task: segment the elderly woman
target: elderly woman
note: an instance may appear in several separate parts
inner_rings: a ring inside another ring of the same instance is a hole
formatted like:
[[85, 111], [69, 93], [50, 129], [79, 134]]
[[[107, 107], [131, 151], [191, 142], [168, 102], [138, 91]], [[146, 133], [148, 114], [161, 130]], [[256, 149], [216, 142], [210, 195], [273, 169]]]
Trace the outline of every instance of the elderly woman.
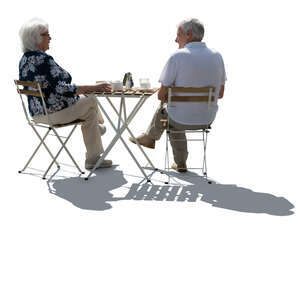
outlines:
[[[39, 19], [33, 19], [23, 25], [20, 31], [20, 35], [23, 51], [24, 53], [19, 64], [19, 79], [25, 81], [30, 81], [41, 82], [45, 96], [46, 109], [53, 124], [65, 124], [79, 119], [83, 121], [81, 128], [84, 141], [86, 148], [86, 154], [85, 169], [92, 169], [103, 151], [101, 137], [105, 132], [104, 122], [96, 102], [96, 97], [92, 95], [86, 96], [82, 95], [93, 92], [97, 92], [110, 91], [110, 85], [106, 84], [88, 85], [79, 86], [71, 83], [72, 79], [71, 75], [56, 63], [52, 56], [45, 53], [49, 48], [50, 37], [47, 23]], [[34, 121], [47, 124], [48, 120], [45, 114], [41, 99], [37, 97], [28, 96], [28, 101], [29, 111]], [[110, 167], [112, 164], [112, 160], [104, 160], [99, 167]]]

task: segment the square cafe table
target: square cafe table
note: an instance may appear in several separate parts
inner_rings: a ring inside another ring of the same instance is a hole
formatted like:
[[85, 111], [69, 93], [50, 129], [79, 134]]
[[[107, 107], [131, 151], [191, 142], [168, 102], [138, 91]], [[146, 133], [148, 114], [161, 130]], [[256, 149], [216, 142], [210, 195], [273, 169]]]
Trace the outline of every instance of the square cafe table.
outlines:
[[[111, 117], [106, 111], [104, 107], [98, 99], [98, 105], [100, 109], [107, 119], [116, 133], [116, 134], [109, 144], [104, 152], [98, 160], [93, 168], [85, 179], [86, 181], [101, 163], [105, 158], [119, 139], [121, 140], [128, 152], [142, 173], [144, 177], [147, 182], [151, 182], [151, 181], [130, 149], [127, 144], [122, 137], [123, 132], [127, 130], [131, 136], [135, 139], [138, 147], [150, 165], [154, 170], [157, 170], [141, 146], [137, 141], [135, 137], [132, 132], [128, 126], [148, 98], [157, 92], [158, 88], [148, 89], [132, 88], [134, 89], [128, 89], [121, 91], [104, 92], [98, 93], [93, 93], [96, 97], [100, 98], [105, 98], [113, 109], [116, 114], [117, 118], [117, 125], [112, 121]], [[136, 104], [132, 110], [128, 116], [127, 114], [126, 105], [126, 101], [134, 100], [138, 100]], [[111, 99], [112, 98], [116, 98], [120, 99], [119, 107], [118, 109]]]

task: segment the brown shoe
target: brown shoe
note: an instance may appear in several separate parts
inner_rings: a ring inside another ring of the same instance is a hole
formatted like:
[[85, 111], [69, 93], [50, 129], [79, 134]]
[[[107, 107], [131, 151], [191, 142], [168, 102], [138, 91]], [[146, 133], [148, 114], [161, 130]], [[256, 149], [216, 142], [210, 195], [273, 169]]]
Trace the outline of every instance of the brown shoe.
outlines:
[[[93, 169], [95, 165], [100, 157], [98, 156], [97, 158], [91, 161], [92, 160], [86, 160], [85, 163], [85, 168], [89, 170], [89, 169]], [[113, 161], [104, 159], [101, 163], [97, 168], [97, 169], [100, 168], [108, 168], [112, 166], [112, 162]]]
[[[144, 133], [136, 137], [136, 139], [140, 145], [148, 148], [153, 149], [155, 148], [155, 140], [146, 134]], [[133, 137], [129, 137], [129, 139], [132, 143], [136, 144], [136, 142]]]
[[175, 163], [173, 163], [171, 167], [173, 169], [177, 171], [178, 172], [187, 172], [187, 168], [185, 163], [181, 165], [180, 166]]

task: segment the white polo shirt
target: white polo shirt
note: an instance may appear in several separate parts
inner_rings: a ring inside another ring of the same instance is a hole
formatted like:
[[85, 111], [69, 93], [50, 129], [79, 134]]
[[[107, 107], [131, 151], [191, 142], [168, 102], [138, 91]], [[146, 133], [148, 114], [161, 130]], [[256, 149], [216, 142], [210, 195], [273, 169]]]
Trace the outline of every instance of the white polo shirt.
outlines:
[[173, 102], [171, 107], [168, 108], [169, 117], [176, 122], [188, 125], [196, 124], [205, 125], [212, 123], [214, 121], [218, 108], [217, 101], [221, 85], [225, 84], [226, 75], [222, 56], [217, 52], [207, 48], [205, 43], [201, 42], [190, 42], [183, 48], [178, 50], [170, 57], [165, 66], [160, 77], [159, 82], [164, 86], [169, 87], [173, 86], [186, 87], [199, 87], [212, 86], [216, 87], [215, 96], [215, 100], [209, 105], [205, 102], [190, 102], [186, 103], [180, 102]]

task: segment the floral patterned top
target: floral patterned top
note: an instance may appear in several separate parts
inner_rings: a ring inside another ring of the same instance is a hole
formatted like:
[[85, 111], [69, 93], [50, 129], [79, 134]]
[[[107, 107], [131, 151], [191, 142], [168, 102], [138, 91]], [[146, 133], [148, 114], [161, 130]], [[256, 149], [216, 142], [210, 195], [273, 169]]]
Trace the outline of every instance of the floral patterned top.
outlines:
[[[36, 51], [31, 51], [25, 52], [20, 61], [19, 66], [19, 79], [23, 81], [34, 81], [42, 83], [42, 89], [45, 95], [44, 99], [48, 113], [57, 112], [74, 104], [80, 97], [76, 94], [77, 87], [75, 84], [71, 84], [72, 79], [71, 75], [57, 64], [52, 57], [44, 52], [38, 50]], [[32, 96], [28, 96], [28, 105], [31, 116], [36, 116], [41, 114], [45, 114], [41, 98]]]

